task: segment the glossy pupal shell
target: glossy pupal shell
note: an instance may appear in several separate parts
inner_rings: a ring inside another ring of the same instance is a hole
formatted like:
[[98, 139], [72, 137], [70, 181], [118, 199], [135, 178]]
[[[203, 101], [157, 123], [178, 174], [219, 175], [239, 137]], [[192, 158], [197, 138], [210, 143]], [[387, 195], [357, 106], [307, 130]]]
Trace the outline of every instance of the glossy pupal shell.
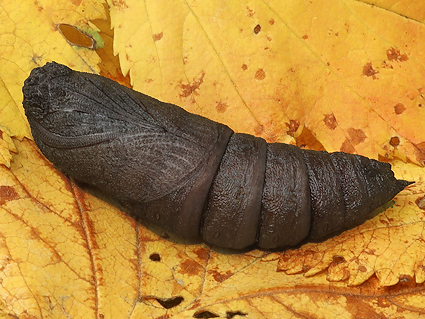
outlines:
[[128, 208], [139, 220], [158, 225], [167, 231], [188, 239], [201, 239], [210, 244], [228, 248], [239, 249], [254, 246], [266, 249], [295, 245], [304, 240], [319, 240], [361, 224], [372, 211], [390, 200], [411, 182], [395, 179], [390, 165], [358, 155], [309, 151], [287, 144], [267, 144], [262, 138], [235, 133], [227, 126], [187, 112], [175, 105], [164, 103], [97, 75], [73, 71], [67, 67], [53, 62], [32, 71], [23, 88], [25, 110], [34, 140], [41, 151], [58, 169], [80, 181], [98, 189]]

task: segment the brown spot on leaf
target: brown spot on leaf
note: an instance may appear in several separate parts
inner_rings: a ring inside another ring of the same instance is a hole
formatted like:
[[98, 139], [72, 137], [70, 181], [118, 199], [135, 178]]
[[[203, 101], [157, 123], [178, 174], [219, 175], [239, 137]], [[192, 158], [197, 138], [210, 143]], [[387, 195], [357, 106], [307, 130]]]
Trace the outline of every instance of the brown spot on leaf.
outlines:
[[378, 71], [374, 70], [371, 62], [369, 62], [365, 64], [363, 68], [363, 75], [370, 77], [372, 77], [373, 79], [377, 79], [376, 74], [379, 73]]
[[310, 150], [311, 149], [319, 151], [324, 151], [325, 149], [323, 146], [317, 139], [309, 129], [304, 126], [302, 131], [300, 135], [296, 138], [296, 145], [299, 147], [305, 147], [307, 144]]
[[1, 205], [8, 201], [15, 200], [19, 199], [20, 197], [13, 187], [9, 186], [0, 186], [0, 205]]
[[258, 80], [262, 80], [264, 79], [266, 75], [264, 70], [263, 69], [259, 69], [256, 71], [255, 78]]
[[302, 39], [306, 40], [307, 38], [308, 40], [308, 35], [306, 34], [302, 36]]
[[399, 103], [398, 103], [394, 106], [394, 110], [397, 115], [402, 114], [406, 109], [407, 108], [403, 105], [405, 104]]
[[351, 143], [349, 139], [345, 139], [340, 148], [340, 151], [351, 154], [355, 152], [355, 149]]
[[189, 259], [186, 259], [186, 260], [180, 263], [180, 265], [182, 269], [182, 273], [188, 274], [191, 275], [197, 275], [201, 273], [203, 269], [198, 263], [193, 260]]
[[242, 64], [242, 68], [243, 70], [247, 70], [248, 66], [246, 64]]
[[393, 69], [393, 66], [389, 63], [387, 61], [383, 61], [381, 67], [381, 68], [388, 69]]
[[362, 265], [361, 264], [358, 268], [359, 271], [364, 273], [365, 271], [366, 273], [367, 269], [365, 266]]
[[340, 264], [346, 262], [345, 258], [342, 256], [337, 255], [333, 256], [333, 258], [332, 263], [335, 264]]
[[198, 258], [202, 260], [207, 259], [208, 259], [209, 255], [209, 250], [208, 250], [204, 248], [198, 248], [200, 249], [196, 249], [194, 252], [197, 256]]
[[161, 40], [163, 36], [163, 32], [159, 32], [161, 33], [152, 34], [154, 35], [152, 36], [154, 41], [155, 42]]
[[285, 123], [288, 128], [288, 131], [286, 133], [290, 136], [294, 136], [294, 135], [297, 131], [300, 125], [299, 121], [294, 120], [290, 120], [290, 122], [289, 123]]
[[348, 134], [352, 144], [355, 145], [357, 145], [361, 143], [365, 140], [367, 136], [365, 134], [362, 129], [349, 128], [347, 131]]
[[335, 117], [333, 113], [329, 113], [331, 114], [324, 114], [324, 122], [327, 127], [332, 130], [334, 130], [337, 126], [337, 122]]
[[276, 22], [275, 21], [274, 19], [270, 19], [269, 22], [270, 25], [272, 25]]
[[227, 110], [228, 106], [228, 104], [220, 100], [221, 101], [218, 101], [216, 105], [216, 109], [218, 113], [223, 113]]
[[395, 147], [399, 145], [400, 143], [400, 141], [399, 137], [395, 136], [393, 138], [392, 136], [389, 142], [391, 146]]
[[261, 30], [261, 27], [258, 23], [254, 28], [253, 30], [254, 34], [258, 34]]
[[408, 60], [409, 59], [406, 54], [401, 54], [399, 50], [393, 47], [392, 47], [386, 51], [388, 60], [392, 61], [403, 62]]
[[365, 140], [367, 136], [365, 134], [361, 129], [350, 128], [347, 130], [348, 136], [345, 140], [341, 146], [340, 150], [343, 152], [350, 153], [355, 153], [355, 146], [361, 143]]
[[344, 22], [345, 29], [347, 33], [349, 32], [350, 28], [350, 26], [348, 22], [346, 22], [345, 24]]
[[112, 2], [113, 6], [118, 8], [119, 9], [123, 11], [123, 10], [128, 8], [128, 6], [124, 0], [113, 0]]
[[232, 276], [233, 274], [230, 270], [226, 271], [226, 273], [221, 273], [217, 271], [213, 270], [215, 271], [212, 271], [213, 278], [218, 282], [220, 283], [226, 280]]
[[255, 15], [255, 11], [251, 9], [251, 8], [247, 6], [246, 8], [248, 12], [247, 15], [247, 16], [251, 18]]
[[203, 83], [203, 79], [205, 75], [205, 72], [202, 72], [201, 75], [194, 79], [192, 83], [184, 84], [180, 84], [181, 90], [182, 88], [182, 94], [181, 92], [180, 97], [187, 97], [194, 93], [196, 93], [196, 89], [197, 91], [202, 83]]
[[416, 200], [416, 203], [419, 208], [423, 210], [425, 210], [425, 196], [423, 197], [421, 197]]
[[264, 129], [263, 125], [256, 125], [254, 128], [254, 134], [257, 136], [261, 135], [264, 131]]

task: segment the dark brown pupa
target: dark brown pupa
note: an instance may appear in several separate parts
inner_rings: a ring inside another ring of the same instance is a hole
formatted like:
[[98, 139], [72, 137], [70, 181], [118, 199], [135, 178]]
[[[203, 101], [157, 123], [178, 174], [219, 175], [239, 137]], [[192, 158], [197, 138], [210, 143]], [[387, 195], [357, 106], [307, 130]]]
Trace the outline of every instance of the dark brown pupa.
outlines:
[[262, 139], [251, 135], [235, 133], [227, 126], [188, 112], [172, 104], [164, 103], [97, 75], [73, 71], [67, 67], [53, 62], [32, 71], [23, 88], [24, 99], [23, 104], [36, 143], [42, 152], [58, 169], [79, 181], [93, 186], [119, 202], [142, 221], [153, 223], [179, 236], [193, 240], [201, 239], [210, 244], [233, 249], [252, 247], [271, 249], [296, 245], [302, 241], [319, 240], [360, 225], [373, 210], [389, 201], [411, 182], [395, 179], [389, 164], [357, 155], [303, 150], [295, 146], [280, 143], [268, 144]]

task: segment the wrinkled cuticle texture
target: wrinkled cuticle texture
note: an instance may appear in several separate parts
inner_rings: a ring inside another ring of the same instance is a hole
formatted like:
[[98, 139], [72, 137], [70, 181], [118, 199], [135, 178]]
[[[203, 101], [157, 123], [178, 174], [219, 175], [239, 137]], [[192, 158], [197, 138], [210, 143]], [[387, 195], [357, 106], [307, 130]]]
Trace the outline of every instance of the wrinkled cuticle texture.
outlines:
[[285, 248], [306, 241], [318, 241], [361, 224], [372, 211], [390, 200], [410, 183], [395, 178], [390, 165], [361, 156], [338, 152], [332, 153], [303, 150], [295, 146], [277, 143], [269, 144], [262, 139], [251, 135], [235, 133], [227, 126], [187, 112], [175, 105], [164, 103], [97, 75], [77, 72], [54, 62], [32, 71], [23, 88], [25, 110], [35, 142], [45, 156], [55, 167], [79, 181], [91, 185], [118, 201], [142, 222], [158, 225], [166, 231], [191, 240], [203, 240], [212, 245], [235, 249], [254, 247], [266, 249]]

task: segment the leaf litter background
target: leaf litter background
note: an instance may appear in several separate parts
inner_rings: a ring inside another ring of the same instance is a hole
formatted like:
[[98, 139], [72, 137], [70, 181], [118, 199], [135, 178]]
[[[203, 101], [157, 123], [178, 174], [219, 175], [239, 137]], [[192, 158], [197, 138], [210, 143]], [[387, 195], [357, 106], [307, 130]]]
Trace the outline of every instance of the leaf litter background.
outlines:
[[[424, 186], [425, 134], [423, 128], [425, 103], [424, 98], [425, 6], [422, 1], [323, 1], [174, 1], [171, 6], [169, 1], [27, 1], [2, 0], [0, 11], [0, 315], [5, 318], [276, 318], [369, 318], [392, 317], [415, 318], [424, 316]], [[99, 73], [129, 85], [140, 91], [228, 125], [235, 130], [260, 136], [271, 142], [285, 142], [319, 150], [352, 152], [391, 162], [397, 177], [417, 182], [395, 198], [394, 206], [363, 225], [320, 244], [310, 244], [281, 253], [254, 251], [237, 255], [221, 254], [203, 245], [184, 246], [163, 240], [108, 204], [84, 192], [43, 158], [33, 142], [23, 110], [21, 88], [31, 69], [53, 60], [81, 71]], [[77, 30], [89, 35], [85, 40]]]

